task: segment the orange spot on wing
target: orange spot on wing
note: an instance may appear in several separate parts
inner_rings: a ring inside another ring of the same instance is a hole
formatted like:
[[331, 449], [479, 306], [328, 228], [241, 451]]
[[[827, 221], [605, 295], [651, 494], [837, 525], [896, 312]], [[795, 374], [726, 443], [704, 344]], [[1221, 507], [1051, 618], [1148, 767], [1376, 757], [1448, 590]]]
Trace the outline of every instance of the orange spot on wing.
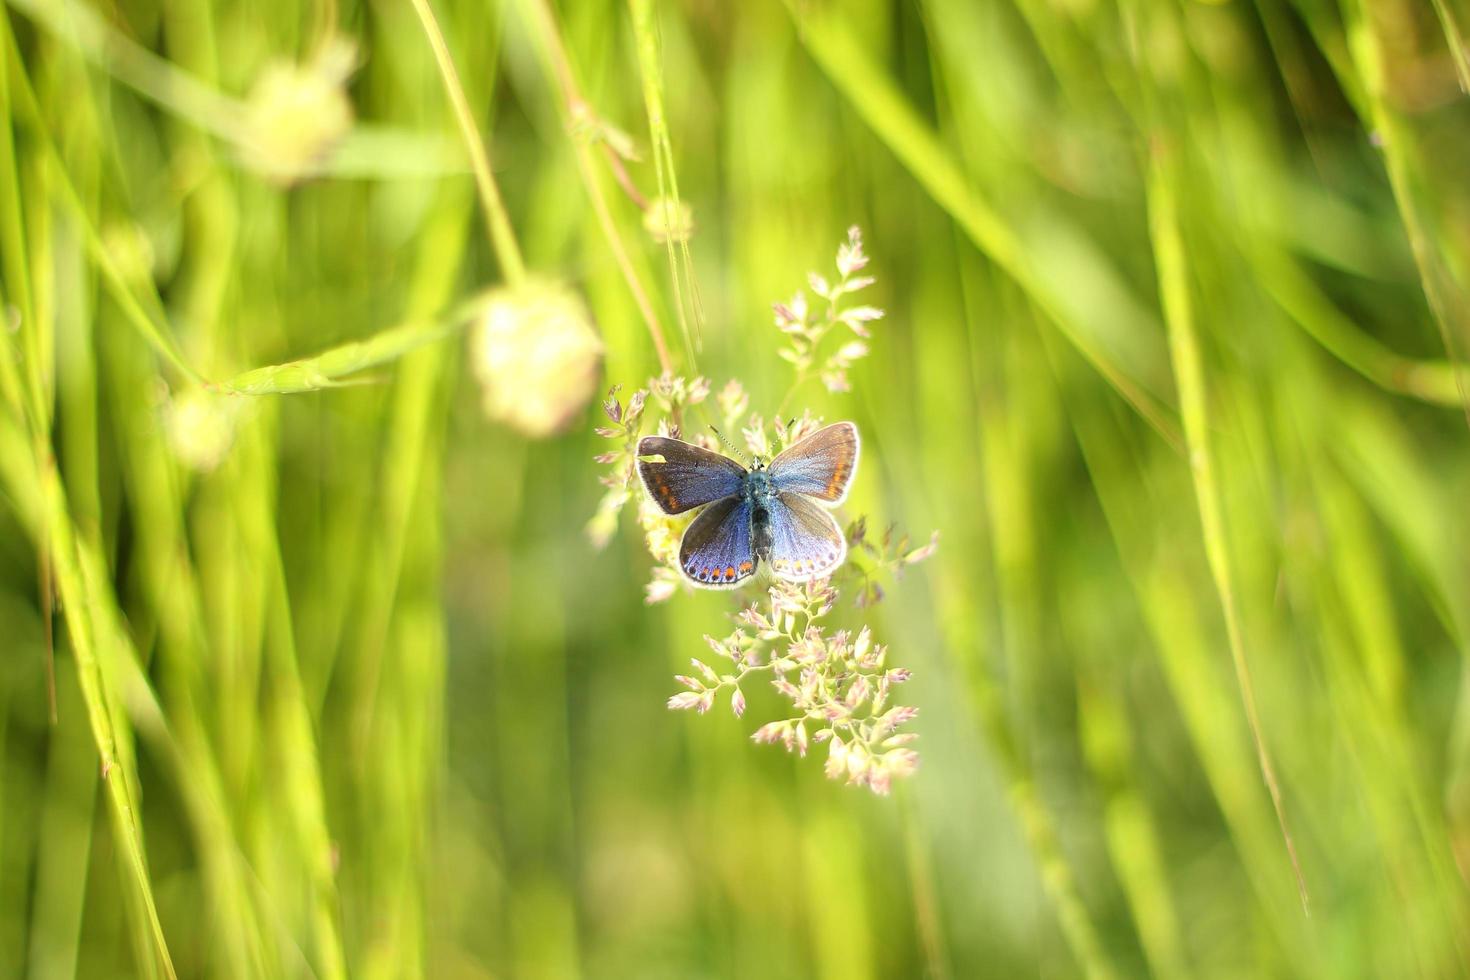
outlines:
[[834, 470], [833, 475], [826, 488], [826, 494], [830, 496], [834, 496], [838, 493], [838, 489], [845, 479], [847, 474], [847, 468], [845, 464], [839, 464]]
[[745, 561], [740, 564], [739, 569], [740, 572], [745, 573], [751, 571], [753, 567], [753, 563], [749, 561]]
[[728, 566], [724, 571], [724, 577], [726, 581], [733, 580], [736, 575], [736, 570], [734, 566]]

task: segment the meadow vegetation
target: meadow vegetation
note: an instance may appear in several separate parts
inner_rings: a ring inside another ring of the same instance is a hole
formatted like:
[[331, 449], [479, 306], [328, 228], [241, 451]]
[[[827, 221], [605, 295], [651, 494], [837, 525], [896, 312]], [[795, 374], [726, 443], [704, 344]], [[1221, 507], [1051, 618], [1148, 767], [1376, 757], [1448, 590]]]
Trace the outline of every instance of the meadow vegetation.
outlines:
[[[1444, 977], [1470, 974], [1470, 182], [1470, 10], [1462, 0], [744, 0], [736, 2], [5, 0], [0, 18], [0, 977]], [[818, 418], [858, 423], [863, 461], [842, 518], [853, 533], [852, 580], [808, 589], [694, 593], [658, 562], [676, 530], [639, 517], [628, 447], [660, 420], [772, 447]], [[753, 647], [847, 670], [832, 699], [740, 666]], [[896, 722], [863, 721], [861, 766], [799, 725], [791, 705], [842, 721], [849, 696]], [[854, 275], [852, 226], [873, 281], [831, 307], [820, 300]]]

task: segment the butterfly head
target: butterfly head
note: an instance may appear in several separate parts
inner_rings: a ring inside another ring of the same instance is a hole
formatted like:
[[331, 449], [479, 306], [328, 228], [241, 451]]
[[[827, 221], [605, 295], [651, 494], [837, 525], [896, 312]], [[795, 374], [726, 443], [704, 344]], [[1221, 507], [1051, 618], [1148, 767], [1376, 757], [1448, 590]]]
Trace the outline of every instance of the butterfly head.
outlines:
[[770, 473], [761, 465], [755, 465], [745, 475], [745, 487], [748, 493], [752, 498], [761, 499], [769, 496], [774, 493], [775, 487]]

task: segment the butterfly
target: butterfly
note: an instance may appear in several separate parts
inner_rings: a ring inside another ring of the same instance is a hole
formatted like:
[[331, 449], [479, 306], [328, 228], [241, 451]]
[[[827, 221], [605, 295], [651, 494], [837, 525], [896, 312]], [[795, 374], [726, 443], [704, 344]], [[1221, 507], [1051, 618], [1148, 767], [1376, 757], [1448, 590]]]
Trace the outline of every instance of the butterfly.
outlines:
[[749, 470], [728, 457], [679, 440], [660, 436], [646, 436], [638, 442], [638, 471], [648, 493], [665, 513], [673, 515], [704, 507], [684, 532], [678, 561], [685, 575], [698, 587], [732, 588], [753, 575], [763, 560], [778, 578], [801, 582], [829, 574], [846, 560], [847, 539], [828, 509], [845, 500], [858, 462], [860, 446], [856, 425], [843, 421], [823, 428], [776, 455], [768, 464], [757, 458]]

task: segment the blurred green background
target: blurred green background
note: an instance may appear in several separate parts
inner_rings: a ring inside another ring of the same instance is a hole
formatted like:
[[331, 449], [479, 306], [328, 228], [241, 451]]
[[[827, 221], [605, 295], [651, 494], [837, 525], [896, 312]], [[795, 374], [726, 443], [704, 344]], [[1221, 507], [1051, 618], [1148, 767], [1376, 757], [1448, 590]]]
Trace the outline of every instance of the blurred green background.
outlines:
[[[1470, 974], [1470, 528], [1470, 374], [1470, 82], [1462, 0], [1049, 0], [562, 2], [7, 0], [0, 46], [0, 647], [0, 975], [22, 977], [1450, 977]], [[743, 380], [768, 418], [789, 383], [769, 309], [829, 263], [849, 224], [863, 227], [884, 319], [847, 395], [806, 387], [796, 407], [859, 422], [867, 448], [848, 515], [943, 535], [939, 554], [839, 625], [870, 624], [912, 680], [924, 768], [885, 799], [822, 779], [820, 759], [797, 760], [746, 736], [775, 706], [757, 695], [745, 720], [666, 711], [673, 675], [728, 628], [729, 596], [702, 593], [644, 606], [649, 561], [632, 521], [599, 553], [582, 531], [599, 498], [595, 401], [558, 438], [530, 439], [483, 416], [461, 304], [522, 275], [567, 282], [584, 296], [606, 349], [604, 381], [638, 388], [661, 369], [647, 321], [656, 318], [678, 372]], [[685, 259], [650, 236], [639, 207], [674, 179], [696, 225]], [[464, 134], [483, 142], [507, 220], [487, 226]], [[465, 97], [457, 118], [432, 41], [440, 31]], [[703, 316], [696, 363], [682, 334], [694, 284]], [[320, 362], [225, 379], [371, 337]]]

